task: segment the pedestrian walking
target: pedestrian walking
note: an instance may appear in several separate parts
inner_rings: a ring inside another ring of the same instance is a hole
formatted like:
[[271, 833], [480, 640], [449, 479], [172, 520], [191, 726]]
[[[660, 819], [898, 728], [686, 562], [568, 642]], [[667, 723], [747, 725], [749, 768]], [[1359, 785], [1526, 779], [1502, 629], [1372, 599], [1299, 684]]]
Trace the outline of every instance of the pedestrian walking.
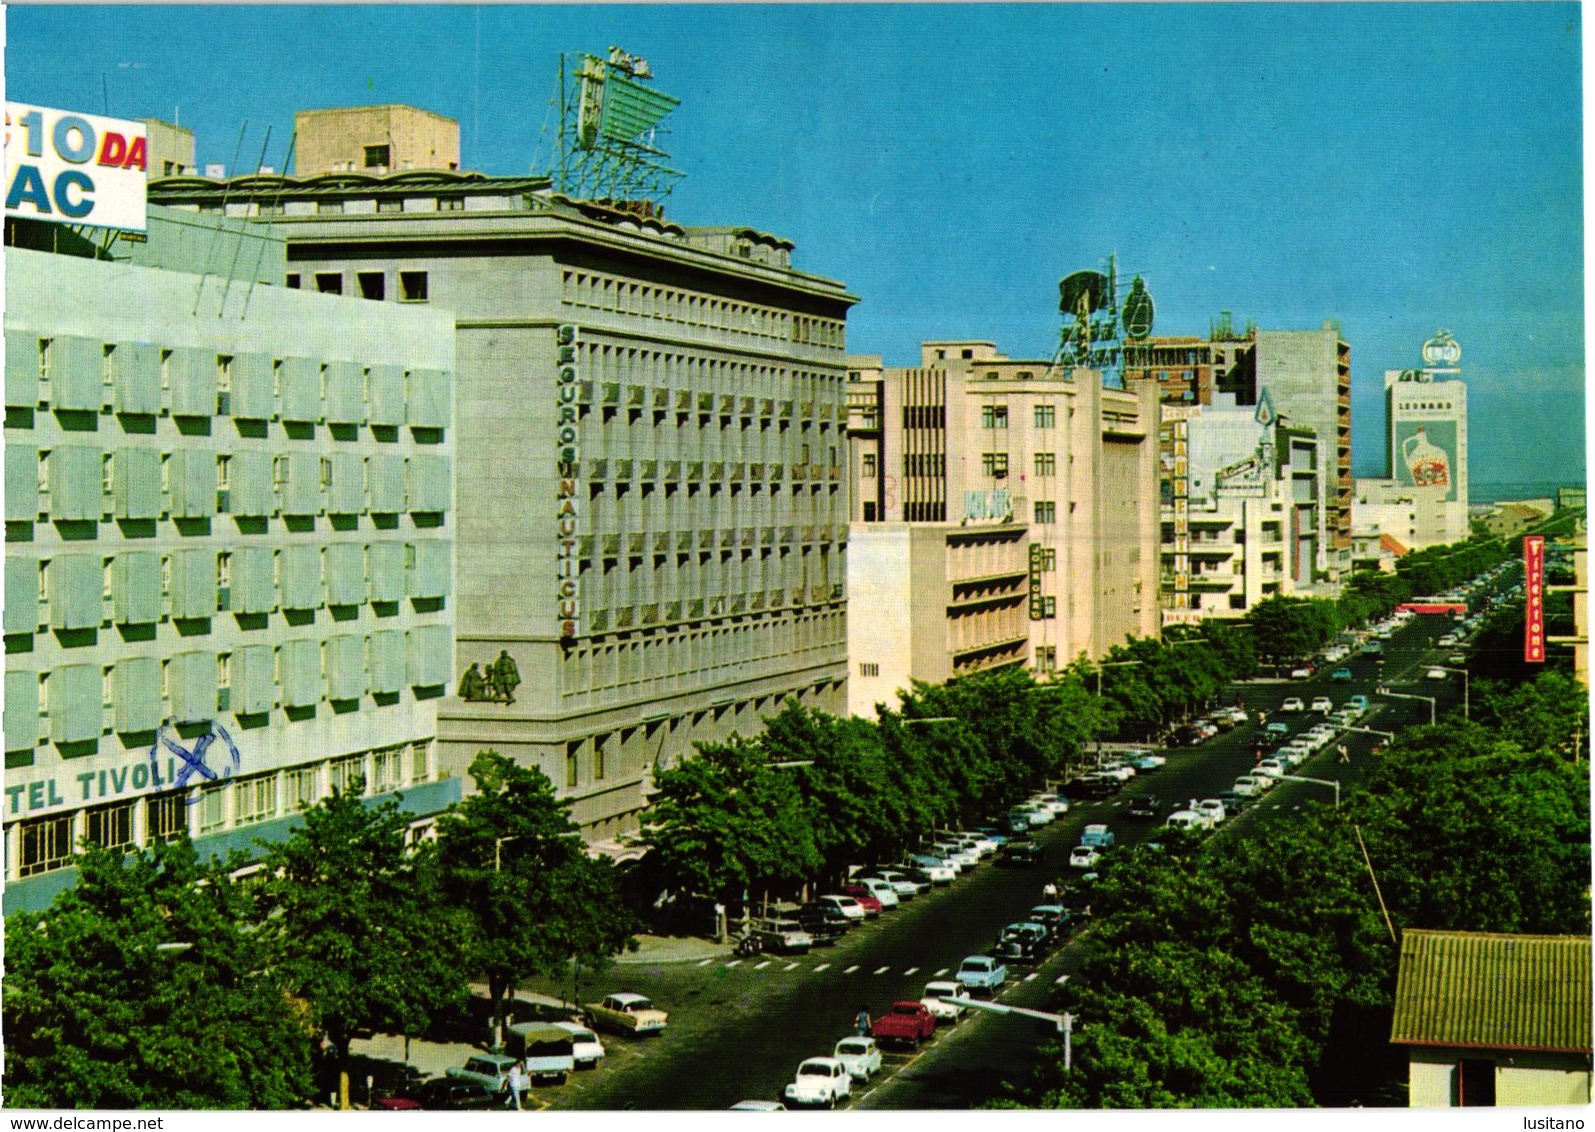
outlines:
[[856, 1027], [857, 1035], [861, 1037], [869, 1036], [871, 1031], [871, 1019], [866, 1005], [860, 1005], [856, 1017]]
[[1343, 763], [1348, 763], [1351, 761], [1349, 755], [1349, 750], [1346, 744], [1343, 743], [1338, 746], [1338, 762]]
[[1049, 902], [1055, 901], [1058, 896], [1058, 888], [1056, 882], [1050, 881], [1044, 886], [1043, 892], [1044, 898]]
[[518, 1111], [522, 1111], [522, 1097], [526, 1087], [526, 1080], [520, 1060], [516, 1060], [511, 1066], [508, 1075], [508, 1086], [510, 1097], [506, 1104], [513, 1103], [514, 1108]]

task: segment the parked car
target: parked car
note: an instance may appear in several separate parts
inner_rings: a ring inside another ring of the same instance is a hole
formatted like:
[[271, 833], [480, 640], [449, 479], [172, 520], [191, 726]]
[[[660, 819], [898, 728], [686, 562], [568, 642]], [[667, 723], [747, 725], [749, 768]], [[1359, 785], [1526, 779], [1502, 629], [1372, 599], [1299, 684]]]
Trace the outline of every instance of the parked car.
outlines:
[[853, 922], [833, 906], [812, 903], [799, 909], [795, 917], [809, 935], [814, 947], [829, 946], [839, 941]]
[[1460, 653], [1455, 653], [1447, 657], [1447, 664], [1457, 667], [1462, 667], [1467, 664], [1468, 658], [1466, 654]]
[[1147, 753], [1134, 758], [1127, 764], [1140, 772], [1155, 770], [1164, 767], [1167, 762], [1166, 756], [1154, 753]]
[[1311, 706], [1311, 711], [1323, 714], [1327, 714], [1333, 711], [1334, 707], [1332, 699], [1326, 696], [1320, 696], [1313, 699]]
[[1291, 732], [1287, 724], [1277, 721], [1268, 723], [1265, 728], [1262, 737], [1263, 742], [1267, 745], [1276, 746], [1286, 740]]
[[955, 1024], [960, 1018], [965, 1008], [947, 999], [965, 996], [965, 990], [957, 981], [947, 980], [934, 980], [926, 984], [923, 995], [920, 1001], [940, 1024]]
[[1016, 812], [1024, 815], [1031, 827], [1043, 826], [1051, 823], [1054, 819], [1054, 812], [1049, 808], [1040, 804], [1022, 803], [1012, 808], [1010, 812]]
[[1382, 653], [1382, 645], [1379, 640], [1375, 639], [1369, 641], [1363, 646], [1362, 651], [1364, 654], [1375, 655]]
[[1069, 911], [1060, 904], [1047, 903], [1032, 907], [1028, 919], [1041, 925], [1047, 932], [1047, 942], [1049, 946], [1058, 943], [1066, 931], [1071, 918]]
[[1057, 793], [1040, 793], [1031, 800], [1047, 807], [1056, 816], [1061, 816], [1069, 812], [1069, 801]]
[[1367, 695], [1357, 694], [1348, 698], [1346, 706], [1348, 709], [1355, 710], [1359, 715], [1366, 713], [1370, 705], [1370, 701]]
[[1277, 779], [1288, 772], [1288, 768], [1279, 759], [1264, 759], [1253, 768], [1253, 775], [1265, 775], [1271, 778]]
[[1064, 790], [1070, 797], [1086, 800], [1100, 800], [1110, 797], [1121, 789], [1122, 783], [1114, 778], [1094, 773], [1088, 773], [1072, 779], [1064, 785]]
[[1210, 819], [1210, 826], [1215, 827], [1223, 822], [1228, 817], [1222, 802], [1214, 798], [1208, 798], [1198, 801], [1196, 808], [1198, 812], [1206, 814]]
[[1006, 981], [1006, 966], [992, 956], [978, 955], [966, 957], [961, 963], [956, 973], [956, 978], [966, 991], [972, 994], [978, 991], [993, 994]]
[[1236, 779], [1233, 786], [1234, 792], [1244, 798], [1255, 798], [1264, 793], [1268, 787], [1264, 783], [1268, 781], [1264, 776], [1254, 775], [1243, 775]]
[[1009, 924], [1000, 932], [993, 953], [1006, 962], [1015, 962], [1025, 964], [1037, 962], [1044, 956], [1051, 934], [1047, 927], [1038, 922], [1028, 920]]
[[853, 1036], [838, 1041], [833, 1051], [833, 1057], [840, 1061], [852, 1079], [866, 1081], [880, 1070], [882, 1062], [880, 1049], [872, 1037]]
[[1043, 855], [1042, 845], [1032, 840], [1015, 838], [1004, 846], [999, 857], [999, 863], [1011, 866], [1031, 866], [1041, 862]]
[[893, 1003], [887, 1012], [874, 1019], [871, 1032], [876, 1042], [884, 1044], [899, 1044], [917, 1047], [922, 1041], [932, 1036], [936, 1027], [936, 1018], [923, 1002], [915, 1000], [901, 1000]]
[[1331, 680], [1337, 682], [1350, 682], [1353, 678], [1352, 671], [1346, 667], [1338, 667], [1331, 673]]
[[[891, 909], [897, 907], [906, 897], [900, 895], [896, 888], [891, 882], [873, 877], [859, 878], [856, 883], [860, 885], [879, 901], [884, 909]], [[849, 891], [850, 895], [857, 895]]]
[[1092, 892], [1087, 886], [1072, 884], [1060, 884], [1057, 903], [1070, 913], [1071, 918], [1089, 918], [1092, 914]]
[[899, 898], [910, 898], [928, 891], [932, 885], [928, 879], [919, 879], [902, 870], [888, 868], [875, 870], [870, 874], [871, 878], [882, 880], [892, 885]]
[[1292, 696], [1285, 699], [1281, 705], [1280, 710], [1286, 712], [1300, 712], [1306, 709], [1303, 700], [1299, 697]]
[[1224, 805], [1226, 813], [1232, 815], [1240, 813], [1247, 801], [1234, 789], [1227, 789], [1218, 792], [1217, 798]]
[[480, 1081], [447, 1076], [424, 1081], [407, 1093], [425, 1111], [458, 1111], [481, 1110], [502, 1106], [504, 1099], [501, 1089], [496, 1086], [490, 1087]]
[[729, 1111], [762, 1112], [787, 1112], [786, 1106], [780, 1102], [751, 1099], [740, 1101], [730, 1107]]
[[832, 1109], [838, 1101], [851, 1096], [851, 1076], [842, 1062], [833, 1057], [808, 1058], [801, 1063], [796, 1072], [794, 1082], [786, 1086], [784, 1096], [787, 1102], [805, 1105], [821, 1105]]
[[1132, 817], [1141, 818], [1155, 818], [1161, 810], [1161, 804], [1156, 795], [1146, 794], [1132, 798], [1127, 809], [1127, 814]]
[[655, 1007], [647, 997], [633, 993], [617, 993], [607, 996], [600, 1002], [587, 1007], [595, 1028], [607, 1029], [624, 1034], [644, 1035], [662, 1033], [667, 1026], [668, 1013]]
[[507, 1055], [481, 1054], [469, 1057], [463, 1066], [447, 1068], [444, 1075], [451, 1080], [473, 1083], [487, 1089], [496, 1094], [506, 1089], [510, 1068], [515, 1064], [516, 1058]]
[[1181, 809], [1172, 813], [1165, 819], [1165, 826], [1172, 829], [1202, 831], [1210, 828], [1209, 820], [1205, 815], [1197, 811]]
[[606, 1052], [599, 1038], [593, 1030], [579, 1023], [571, 1022], [553, 1022], [551, 1026], [565, 1031], [571, 1035], [573, 1060], [577, 1070], [595, 1068], [606, 1057]]
[[1292, 669], [1290, 675], [1291, 679], [1308, 679], [1314, 674], [1315, 668], [1310, 664], [1299, 664]]
[[509, 1054], [520, 1058], [526, 1075], [534, 1082], [550, 1082], [562, 1085], [575, 1068], [573, 1035], [563, 1028], [540, 1022], [511, 1024], [506, 1031], [506, 1043]]
[[814, 943], [813, 937], [796, 918], [766, 918], [753, 921], [750, 933], [761, 942], [764, 950], [784, 954], [803, 953], [809, 951]]
[[918, 869], [925, 874], [933, 885], [949, 885], [958, 875], [957, 867], [942, 858], [924, 854], [912, 855], [905, 860], [905, 869]]
[[865, 886], [858, 884], [849, 884], [842, 886], [842, 894], [852, 898], [861, 906], [867, 917], [877, 917], [882, 913], [884, 906], [882, 901]]
[[1096, 867], [1101, 857], [1101, 853], [1097, 848], [1086, 845], [1078, 845], [1070, 852], [1069, 863], [1070, 868], [1090, 870]]
[[850, 896], [839, 894], [826, 894], [819, 897], [816, 903], [834, 909], [846, 919], [852, 922], [862, 922], [868, 914], [862, 904]]

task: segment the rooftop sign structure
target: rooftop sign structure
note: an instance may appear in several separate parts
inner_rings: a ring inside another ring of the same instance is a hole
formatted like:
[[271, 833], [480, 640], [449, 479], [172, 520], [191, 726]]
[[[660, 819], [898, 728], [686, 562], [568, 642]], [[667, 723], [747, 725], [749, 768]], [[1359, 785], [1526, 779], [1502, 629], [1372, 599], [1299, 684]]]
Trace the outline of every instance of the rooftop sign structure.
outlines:
[[6, 102], [5, 166], [7, 171], [5, 216], [50, 222], [142, 232], [146, 227], [146, 188], [147, 136], [145, 123]]
[[575, 71], [567, 73], [567, 56], [561, 56], [559, 91], [561, 118], [556, 169], [551, 171], [556, 190], [568, 196], [598, 201], [652, 215], [662, 211], [660, 204], [683, 174], [667, 165], [670, 155], [658, 146], [658, 137], [666, 131], [662, 123], [679, 104], [680, 100], [647, 85], [653, 74], [646, 60], [612, 46], [606, 58], [584, 53]]

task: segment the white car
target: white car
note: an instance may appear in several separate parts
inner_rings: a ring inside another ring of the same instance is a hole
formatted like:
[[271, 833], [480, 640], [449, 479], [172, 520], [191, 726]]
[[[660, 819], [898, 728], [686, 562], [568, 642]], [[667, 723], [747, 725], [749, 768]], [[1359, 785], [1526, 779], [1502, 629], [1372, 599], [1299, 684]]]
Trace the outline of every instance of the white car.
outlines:
[[1093, 869], [1098, 863], [1101, 856], [1100, 852], [1092, 846], [1080, 845], [1072, 850], [1069, 859], [1069, 867], [1080, 869]]
[[1285, 699], [1282, 704], [1280, 710], [1284, 712], [1300, 712], [1305, 710], [1305, 706], [1303, 700], [1299, 697], [1292, 696]]
[[850, 1097], [852, 1078], [845, 1065], [834, 1057], [815, 1057], [803, 1061], [797, 1069], [794, 1082], [786, 1086], [784, 1096], [788, 1102], [805, 1105], [822, 1105], [833, 1109], [838, 1100]]
[[1237, 795], [1244, 798], [1258, 797], [1272, 785], [1272, 780], [1263, 776], [1243, 775], [1236, 779], [1232, 788]]
[[837, 1043], [833, 1052], [834, 1059], [840, 1061], [852, 1079], [866, 1081], [880, 1070], [882, 1062], [881, 1053], [873, 1037], [846, 1037]]
[[1313, 668], [1309, 666], [1301, 666], [1293, 669], [1290, 674], [1292, 679], [1309, 679], [1313, 674]]
[[849, 921], [863, 921], [866, 916], [865, 908], [850, 896], [835, 894], [819, 896], [818, 902], [834, 909]]
[[1313, 698], [1311, 705], [1311, 711], [1324, 714], [1328, 714], [1334, 710], [1334, 705], [1331, 698], [1324, 696]]
[[1136, 772], [1134, 766], [1115, 760], [1102, 763], [1099, 772], [1123, 782], [1127, 781], [1134, 777]]
[[1265, 775], [1271, 778], [1279, 778], [1289, 772], [1283, 763], [1276, 759], [1266, 759], [1256, 765], [1253, 769], [1253, 775]]
[[1058, 794], [1044, 793], [1033, 797], [1030, 802], [1044, 807], [1051, 811], [1055, 816], [1061, 816], [1069, 813], [1069, 802]]
[[995, 854], [999, 847], [998, 843], [986, 835], [975, 832], [962, 831], [956, 836], [974, 848], [983, 858]]
[[880, 903], [883, 909], [896, 907], [901, 903], [893, 885], [889, 882], [874, 878], [858, 880], [856, 883], [863, 885]]
[[1323, 732], [1315, 729], [1298, 736], [1295, 741], [1303, 746], [1309, 753], [1317, 751], [1329, 741], [1329, 736]]
[[1216, 799], [1204, 799], [1199, 801], [1196, 808], [1197, 812], [1207, 815], [1210, 820], [1210, 827], [1215, 827], [1223, 822], [1228, 815], [1222, 802]]
[[1167, 761], [1166, 756], [1154, 753], [1147, 753], [1138, 757], [1128, 764], [1138, 771], [1148, 771], [1160, 768], [1166, 765]]
[[566, 1022], [554, 1022], [547, 1024], [551, 1027], [566, 1031], [571, 1035], [573, 1059], [578, 1069], [595, 1067], [606, 1057], [606, 1052], [600, 1040], [592, 1030], [578, 1023]]
[[910, 878], [903, 872], [890, 869], [875, 870], [873, 876], [892, 885], [900, 900], [912, 898], [930, 889], [930, 883], [921, 884]]
[[1207, 815], [1194, 810], [1182, 810], [1171, 813], [1165, 821], [1165, 827], [1175, 829], [1202, 831], [1211, 828], [1210, 819]]
[[1435, 680], [1443, 680], [1448, 677], [1448, 673], [1445, 668], [1437, 667], [1430, 667], [1426, 673], [1426, 679]]
[[966, 993], [957, 982], [946, 980], [938, 980], [927, 983], [920, 1001], [936, 1019], [938, 1024], [955, 1024], [961, 1017], [965, 1008], [947, 1000], [956, 997], [964, 997]]
[[905, 867], [917, 869], [926, 875], [934, 885], [950, 884], [958, 874], [957, 867], [942, 859], [925, 855], [904, 863]]
[[933, 852], [947, 860], [955, 862], [963, 869], [971, 869], [979, 863], [980, 856], [977, 850], [961, 843], [947, 842], [938, 842], [931, 847]]
[[1054, 819], [1054, 812], [1049, 808], [1044, 806], [1023, 803], [1012, 808], [1011, 812], [1016, 812], [1024, 816], [1032, 828], [1050, 824]]

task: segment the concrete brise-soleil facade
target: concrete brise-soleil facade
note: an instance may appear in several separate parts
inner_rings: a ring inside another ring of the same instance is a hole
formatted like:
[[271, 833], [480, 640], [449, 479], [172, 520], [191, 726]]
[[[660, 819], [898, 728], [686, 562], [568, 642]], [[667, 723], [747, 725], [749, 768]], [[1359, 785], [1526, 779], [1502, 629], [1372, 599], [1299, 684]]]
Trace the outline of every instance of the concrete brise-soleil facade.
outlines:
[[[1012, 663], [1050, 672], [1083, 653], [1096, 658], [1129, 636], [1157, 634], [1156, 392], [1144, 381], [1122, 390], [1104, 388], [1096, 371], [1055, 372], [1046, 361], [1012, 361], [981, 340], [924, 342], [919, 368], [886, 368], [873, 355], [850, 358], [848, 424], [854, 492], [853, 537], [869, 547], [869, 566], [856, 557], [849, 564], [852, 711], [866, 715], [913, 679], [935, 680]], [[905, 632], [877, 622], [908, 619], [912, 639], [905, 650]]]
[[[835, 713], [845, 710], [847, 488], [843, 431], [845, 316], [854, 299], [838, 283], [792, 269], [790, 242], [741, 227], [685, 228], [643, 211], [620, 211], [550, 195], [546, 179], [410, 172], [383, 177], [243, 178], [224, 186], [191, 179], [153, 184], [156, 200], [270, 222], [287, 240], [287, 283], [403, 304], [431, 303], [455, 314], [458, 511], [455, 694], [439, 706], [439, 765], [458, 774], [487, 747], [546, 772], [590, 837], [606, 838], [636, 827], [656, 769], [690, 756], [696, 743], [754, 734], [790, 699]], [[508, 691], [497, 677], [508, 660], [515, 677]]]
[[147, 244], [114, 243], [116, 262], [9, 247], [6, 255], [5, 910], [42, 906], [74, 876], [64, 865], [81, 839], [112, 847], [144, 846], [187, 829], [204, 851], [222, 852], [280, 834], [300, 806], [364, 778], [368, 795], [402, 790], [412, 812], [434, 813], [458, 796], [458, 783], [436, 781], [436, 708], [452, 674], [453, 321], [444, 311], [371, 306], [282, 287], [283, 243], [268, 231], [151, 206]]

